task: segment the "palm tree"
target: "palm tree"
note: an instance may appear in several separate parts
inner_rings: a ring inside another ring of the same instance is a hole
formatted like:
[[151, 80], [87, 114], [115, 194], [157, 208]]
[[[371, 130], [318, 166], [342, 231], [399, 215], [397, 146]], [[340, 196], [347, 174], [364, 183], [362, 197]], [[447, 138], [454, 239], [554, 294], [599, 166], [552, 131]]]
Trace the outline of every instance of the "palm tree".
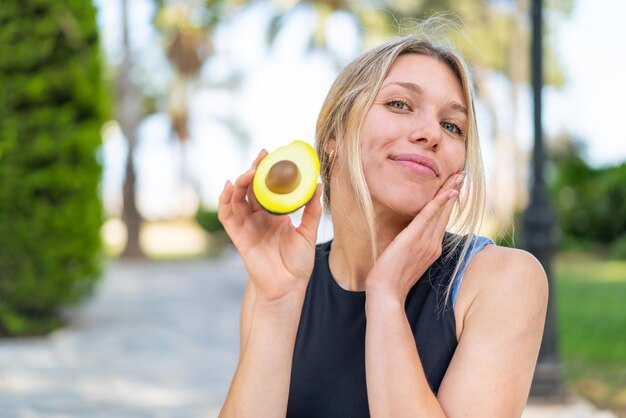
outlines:
[[[180, 142], [182, 154], [181, 177], [184, 186], [189, 186], [192, 182], [188, 170], [186, 151], [190, 137], [188, 104], [190, 91], [198, 77], [203, 64], [212, 53], [212, 36], [215, 29], [222, 21], [233, 14], [242, 1], [212, 0], [155, 0], [156, 6], [155, 21], [156, 27], [164, 33], [166, 40], [166, 55], [174, 70], [174, 75], [166, 96], [166, 111], [170, 117], [173, 137]], [[117, 99], [117, 117], [128, 147], [123, 188], [123, 206], [122, 217], [127, 229], [127, 241], [121, 257], [134, 259], [145, 258], [140, 242], [140, 234], [143, 218], [137, 207], [136, 170], [134, 163], [137, 141], [137, 130], [144, 116], [143, 102], [145, 98], [140, 89], [132, 79], [131, 74], [136, 66], [134, 62], [129, 40], [128, 0], [121, 0], [123, 43], [124, 57], [118, 69], [116, 81]], [[237, 128], [235, 122], [224, 119], [223, 123], [233, 130]], [[236, 81], [235, 77], [224, 84], [232, 85]], [[236, 135], [243, 138], [245, 133], [238, 130]]]
[[[183, 208], [183, 215], [189, 215], [197, 209], [191, 206], [196, 203], [198, 193], [189, 170], [188, 157], [189, 142], [191, 135], [189, 126], [190, 120], [189, 101], [193, 90], [197, 83], [203, 65], [213, 54], [213, 35], [218, 26], [235, 15], [239, 7], [245, 4], [245, 1], [227, 0], [156, 0], [157, 8], [155, 23], [164, 36], [166, 56], [174, 72], [166, 96], [165, 110], [170, 118], [172, 137], [179, 142], [181, 153], [181, 169], [180, 174], [183, 196], [191, 200], [187, 208]], [[221, 121], [230, 128], [234, 127], [231, 121]], [[233, 85], [232, 79], [224, 83]], [[224, 87], [214, 85], [210, 87]]]

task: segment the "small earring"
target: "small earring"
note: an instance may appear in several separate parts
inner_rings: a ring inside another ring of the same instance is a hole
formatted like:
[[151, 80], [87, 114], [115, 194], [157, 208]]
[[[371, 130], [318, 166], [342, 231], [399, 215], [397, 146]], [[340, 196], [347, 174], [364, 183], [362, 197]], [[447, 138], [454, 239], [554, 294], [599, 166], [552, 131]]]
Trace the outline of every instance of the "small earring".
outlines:
[[333, 162], [332, 161], [334, 157], [335, 150], [333, 148], [333, 151], [332, 149], [328, 155], [329, 162]]

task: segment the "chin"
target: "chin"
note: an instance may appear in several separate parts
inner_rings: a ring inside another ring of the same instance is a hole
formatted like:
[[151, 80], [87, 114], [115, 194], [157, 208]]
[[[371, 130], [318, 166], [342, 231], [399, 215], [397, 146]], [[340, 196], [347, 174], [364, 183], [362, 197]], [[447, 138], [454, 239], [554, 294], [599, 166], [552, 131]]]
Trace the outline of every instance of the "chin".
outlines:
[[411, 202], [405, 199], [400, 202], [388, 202], [382, 205], [386, 211], [390, 211], [397, 215], [400, 221], [408, 220], [410, 222], [425, 206], [427, 202], [423, 200]]
[[398, 215], [412, 219], [419, 214], [422, 209], [423, 209], [424, 205], [421, 206], [417, 208], [416, 207], [404, 208], [400, 208], [394, 211], [399, 214]]
[[377, 213], [392, 212], [401, 217], [405, 217], [412, 220], [435, 196], [437, 192], [431, 192], [421, 187], [417, 189], [412, 187], [410, 189], [404, 188], [394, 188], [386, 189], [384, 194], [377, 195], [373, 193], [372, 198]]

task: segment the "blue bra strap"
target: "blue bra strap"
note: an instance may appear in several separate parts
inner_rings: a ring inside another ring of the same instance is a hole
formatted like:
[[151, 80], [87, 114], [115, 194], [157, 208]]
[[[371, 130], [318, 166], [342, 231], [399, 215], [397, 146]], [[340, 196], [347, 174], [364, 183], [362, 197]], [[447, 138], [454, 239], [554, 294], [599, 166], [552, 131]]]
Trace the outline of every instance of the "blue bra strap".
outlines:
[[454, 307], [459, 289], [464, 275], [469, 263], [474, 256], [486, 246], [490, 244], [494, 244], [494, 241], [487, 237], [481, 236], [474, 236], [465, 255], [457, 273], [454, 279], [451, 292], [451, 296], [452, 306]]

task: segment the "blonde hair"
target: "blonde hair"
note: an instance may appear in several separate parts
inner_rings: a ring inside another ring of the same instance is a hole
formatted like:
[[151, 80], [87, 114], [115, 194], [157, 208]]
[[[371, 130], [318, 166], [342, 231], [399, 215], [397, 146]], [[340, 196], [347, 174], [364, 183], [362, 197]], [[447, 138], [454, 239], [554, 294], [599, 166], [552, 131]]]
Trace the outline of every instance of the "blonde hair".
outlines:
[[[331, 172], [335, 161], [340, 158], [347, 169], [354, 192], [367, 226], [371, 242], [372, 264], [377, 260], [376, 231], [376, 222], [373, 205], [361, 163], [360, 146], [361, 128], [366, 115], [372, 105], [391, 66], [400, 55], [415, 54], [429, 56], [447, 65], [461, 84], [468, 111], [468, 118], [465, 143], [466, 153], [464, 168], [467, 173], [464, 189], [455, 206], [448, 229], [453, 232], [443, 245], [446, 253], [451, 256], [460, 245], [464, 243], [452, 277], [457, 273], [474, 235], [478, 232], [482, 219], [484, 204], [484, 176], [473, 99], [473, 90], [469, 69], [460, 54], [450, 46], [437, 45], [425, 37], [406, 36], [396, 38], [365, 52], [343, 69], [331, 87], [320, 112], [316, 128], [316, 149], [320, 158], [325, 210], [330, 211]], [[330, 158], [328, 151], [329, 142], [336, 140], [334, 158]], [[446, 293], [447, 302], [451, 289], [452, 279]]]

